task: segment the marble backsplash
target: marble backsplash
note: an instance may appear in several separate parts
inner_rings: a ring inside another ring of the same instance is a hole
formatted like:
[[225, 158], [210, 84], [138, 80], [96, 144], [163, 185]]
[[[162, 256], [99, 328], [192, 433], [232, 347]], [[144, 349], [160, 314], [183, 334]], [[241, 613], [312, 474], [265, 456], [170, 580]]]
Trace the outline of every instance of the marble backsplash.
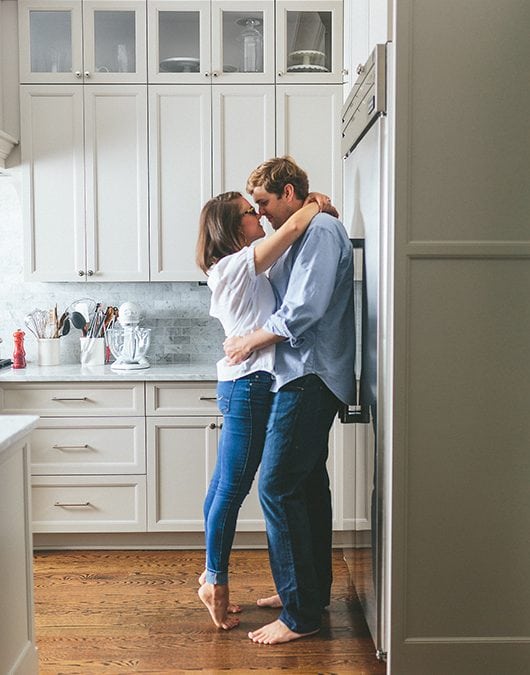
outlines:
[[[153, 329], [148, 357], [152, 363], [188, 363], [199, 360], [217, 361], [222, 354], [223, 331], [218, 321], [211, 318], [208, 313], [210, 294], [208, 287], [194, 283], [150, 283], [146, 282], [124, 283], [47, 283], [25, 282], [23, 276], [23, 234], [20, 201], [20, 177], [16, 168], [10, 176], [0, 176], [0, 236], [3, 252], [0, 264], [0, 337], [4, 341], [0, 345], [0, 358], [10, 358], [13, 351], [12, 331], [21, 328], [26, 331], [25, 346], [28, 363], [36, 360], [36, 340], [24, 326], [24, 316], [35, 308], [48, 309], [57, 305], [59, 314], [76, 299], [89, 297], [104, 304], [117, 306], [126, 301], [133, 301], [140, 306], [143, 316], [141, 324]], [[80, 362], [80, 330], [72, 329], [69, 334], [61, 339], [61, 362], [65, 364]]]

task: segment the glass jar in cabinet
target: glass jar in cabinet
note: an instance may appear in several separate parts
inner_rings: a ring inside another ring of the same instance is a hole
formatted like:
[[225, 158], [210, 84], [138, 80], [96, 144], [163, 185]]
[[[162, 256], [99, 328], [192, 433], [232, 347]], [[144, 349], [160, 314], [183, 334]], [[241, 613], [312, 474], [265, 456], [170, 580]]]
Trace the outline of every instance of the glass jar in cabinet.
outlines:
[[342, 3], [313, 0], [279, 0], [276, 4], [276, 82], [280, 84], [295, 83], [308, 83], [312, 84], [329, 83], [341, 83], [343, 78], [342, 51], [343, 36], [342, 31]]
[[86, 0], [22, 0], [19, 4], [20, 76], [21, 83], [121, 83], [146, 82], [146, 14], [145, 3], [140, 0]]

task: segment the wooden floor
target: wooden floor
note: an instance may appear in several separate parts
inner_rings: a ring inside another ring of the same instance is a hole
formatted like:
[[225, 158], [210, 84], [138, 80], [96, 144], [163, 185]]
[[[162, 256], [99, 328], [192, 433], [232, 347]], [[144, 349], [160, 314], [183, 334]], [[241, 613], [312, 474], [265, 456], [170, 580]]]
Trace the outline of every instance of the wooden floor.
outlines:
[[228, 632], [215, 629], [206, 610], [197, 597], [197, 578], [203, 568], [204, 553], [198, 551], [69, 551], [65, 552], [37, 552], [34, 557], [36, 630], [41, 675], [155, 673], [161, 674], [190, 672], [275, 673], [281, 672], [355, 674], [383, 674], [386, 668], [375, 659], [374, 647], [354, 592], [349, 585], [347, 569], [340, 551], [334, 551], [334, 580], [332, 601], [319, 634], [283, 645], [256, 645], [247, 638], [247, 632], [277, 618], [278, 611], [255, 607], [255, 598], [270, 593], [273, 589], [266, 551], [234, 551], [231, 560], [231, 598], [244, 606], [240, 627]]

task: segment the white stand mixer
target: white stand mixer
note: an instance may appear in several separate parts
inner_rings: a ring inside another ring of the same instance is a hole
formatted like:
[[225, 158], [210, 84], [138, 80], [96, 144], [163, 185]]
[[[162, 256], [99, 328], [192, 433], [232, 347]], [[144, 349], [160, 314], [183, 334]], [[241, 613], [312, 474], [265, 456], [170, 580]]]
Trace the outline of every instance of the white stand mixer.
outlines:
[[117, 370], [135, 370], [149, 368], [150, 364], [145, 356], [150, 344], [150, 328], [139, 327], [140, 313], [138, 306], [130, 302], [125, 302], [119, 308], [118, 321], [122, 327], [109, 329], [106, 333], [106, 340], [111, 352], [116, 359], [111, 368]]

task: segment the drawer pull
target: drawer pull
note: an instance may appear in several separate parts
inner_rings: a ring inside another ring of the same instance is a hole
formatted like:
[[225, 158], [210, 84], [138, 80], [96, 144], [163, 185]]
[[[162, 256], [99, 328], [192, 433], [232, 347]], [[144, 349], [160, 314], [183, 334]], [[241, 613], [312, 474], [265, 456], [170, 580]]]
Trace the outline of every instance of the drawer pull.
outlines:
[[61, 507], [90, 507], [93, 505], [88, 501], [86, 502], [75, 503], [59, 502], [55, 502], [54, 506]]
[[217, 401], [217, 397], [215, 396], [207, 397], [209, 396], [202, 396], [198, 398], [200, 399], [198, 400], [205, 401]]
[[88, 397], [84, 396], [86, 397], [52, 397], [51, 401], [60, 401], [58, 402], [65, 401], [85, 401], [89, 400]]
[[54, 444], [51, 449], [66, 450], [84, 450], [89, 448], [89, 444], [79, 445], [60, 445]]

